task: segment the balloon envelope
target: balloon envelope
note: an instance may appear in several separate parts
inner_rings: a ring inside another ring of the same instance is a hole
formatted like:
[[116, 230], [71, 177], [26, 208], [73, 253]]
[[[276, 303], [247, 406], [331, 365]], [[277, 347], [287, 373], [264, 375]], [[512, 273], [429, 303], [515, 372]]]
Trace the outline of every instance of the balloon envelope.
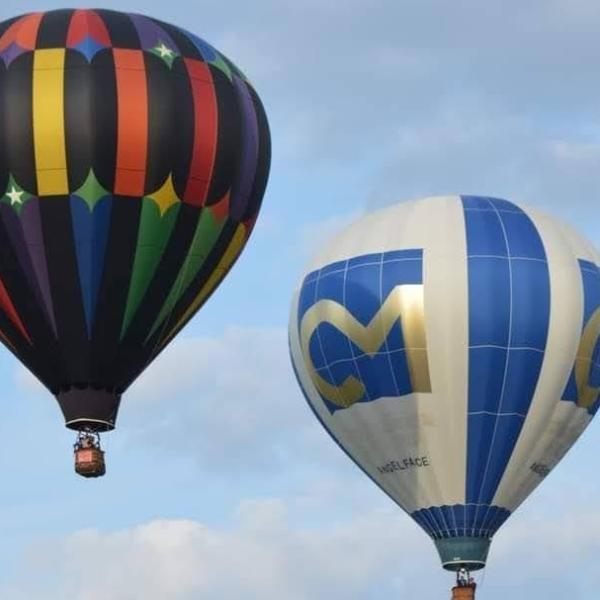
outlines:
[[528, 495], [546, 477], [592, 419], [598, 407], [599, 384], [600, 284], [599, 256], [592, 246], [569, 228], [539, 212], [494, 198], [464, 196], [432, 198], [393, 206], [365, 216], [331, 241], [311, 265], [294, 299], [289, 329], [291, 354], [298, 380], [314, 413], [342, 449], [434, 539], [445, 568], [455, 571], [462, 565], [475, 569], [485, 565], [491, 537]]
[[143, 16], [103, 10], [61, 10], [22, 16], [0, 23], [0, 338], [57, 397], [70, 428], [113, 429], [121, 394], [210, 296], [242, 251], [257, 216], [268, 176], [271, 143], [265, 113], [256, 92], [236, 66], [200, 38], [180, 28]]

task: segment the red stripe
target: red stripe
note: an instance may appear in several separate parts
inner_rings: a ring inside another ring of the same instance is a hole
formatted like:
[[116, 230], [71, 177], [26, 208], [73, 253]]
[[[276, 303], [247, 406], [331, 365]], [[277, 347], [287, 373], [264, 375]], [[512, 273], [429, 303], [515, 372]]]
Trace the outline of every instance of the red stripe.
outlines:
[[119, 195], [143, 197], [146, 177], [148, 142], [148, 95], [144, 56], [143, 52], [136, 50], [113, 49], [116, 70], [118, 105], [118, 133], [115, 193]]
[[67, 39], [67, 47], [75, 47], [88, 37], [90, 37], [100, 44], [110, 47], [111, 43], [110, 36], [104, 22], [98, 14], [91, 10], [76, 10], [73, 15], [70, 24]]
[[35, 50], [39, 28], [44, 13], [35, 13], [26, 16], [12, 24], [0, 38], [0, 52], [9, 47], [12, 43], [16, 43], [22, 48], [26, 50]]
[[22, 322], [14, 306], [2, 281], [0, 279], [0, 307], [6, 314], [30, 345], [32, 344], [31, 339]]
[[194, 140], [193, 151], [189, 175], [184, 196], [184, 202], [201, 207], [205, 204], [209, 186], [214, 166], [217, 141], [218, 113], [214, 82], [208, 66], [204, 63], [193, 59], [184, 59], [190, 80], [192, 90], [194, 106]]

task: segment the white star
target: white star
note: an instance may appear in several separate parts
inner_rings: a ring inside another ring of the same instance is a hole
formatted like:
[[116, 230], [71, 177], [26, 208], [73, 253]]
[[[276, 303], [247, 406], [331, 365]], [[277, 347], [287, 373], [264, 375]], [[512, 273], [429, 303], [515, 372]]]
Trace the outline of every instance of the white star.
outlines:
[[11, 190], [10, 192], [6, 194], [10, 199], [11, 203], [11, 207], [12, 206], [16, 204], [22, 204], [23, 200], [22, 202], [21, 196], [25, 193], [23, 191], [19, 191], [14, 187], [16, 186], [11, 186]]
[[163, 57], [172, 58], [174, 54], [174, 51], [166, 46], [165, 44], [161, 42], [161, 43], [156, 49], [160, 54], [162, 59]]

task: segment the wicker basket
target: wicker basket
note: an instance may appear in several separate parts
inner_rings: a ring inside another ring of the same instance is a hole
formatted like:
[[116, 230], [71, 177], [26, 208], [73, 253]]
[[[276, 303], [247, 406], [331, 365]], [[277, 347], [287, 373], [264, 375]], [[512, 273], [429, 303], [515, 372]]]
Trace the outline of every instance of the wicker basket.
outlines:
[[106, 471], [104, 456], [104, 452], [97, 448], [80, 448], [75, 451], [75, 471], [80, 475], [87, 477], [96, 477], [103, 476]]

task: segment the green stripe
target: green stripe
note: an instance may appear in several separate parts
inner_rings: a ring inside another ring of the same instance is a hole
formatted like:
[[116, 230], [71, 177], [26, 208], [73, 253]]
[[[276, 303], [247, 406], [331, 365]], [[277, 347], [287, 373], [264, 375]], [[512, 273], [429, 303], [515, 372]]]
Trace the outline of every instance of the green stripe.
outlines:
[[122, 340], [136, 312], [139, 307], [156, 271], [170, 237], [179, 211], [180, 203], [174, 204], [162, 216], [159, 208], [154, 200], [145, 197], [142, 201], [142, 207], [136, 252], [130, 284], [127, 303], [121, 333]]
[[171, 289], [169, 294], [146, 340], [146, 343], [171, 312], [201, 269], [212, 248], [216, 243], [227, 220], [227, 218], [217, 219], [210, 208], [204, 208], [202, 213], [186, 258]]

